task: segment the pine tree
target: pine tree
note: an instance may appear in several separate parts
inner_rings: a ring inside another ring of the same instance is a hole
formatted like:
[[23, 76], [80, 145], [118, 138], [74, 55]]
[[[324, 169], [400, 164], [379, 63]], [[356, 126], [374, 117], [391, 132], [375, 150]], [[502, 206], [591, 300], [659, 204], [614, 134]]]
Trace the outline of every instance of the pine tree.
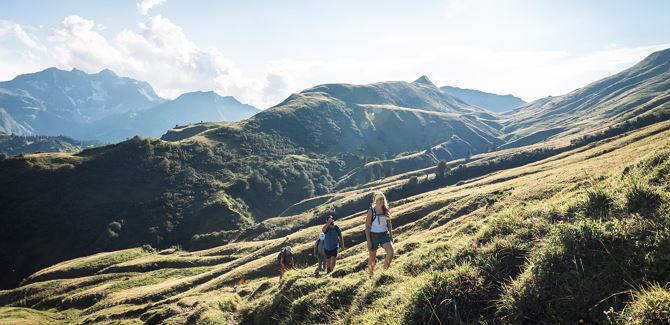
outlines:
[[439, 179], [445, 179], [448, 174], [449, 174], [450, 170], [448, 166], [447, 165], [446, 161], [440, 161], [437, 166], [436, 169], [436, 178]]

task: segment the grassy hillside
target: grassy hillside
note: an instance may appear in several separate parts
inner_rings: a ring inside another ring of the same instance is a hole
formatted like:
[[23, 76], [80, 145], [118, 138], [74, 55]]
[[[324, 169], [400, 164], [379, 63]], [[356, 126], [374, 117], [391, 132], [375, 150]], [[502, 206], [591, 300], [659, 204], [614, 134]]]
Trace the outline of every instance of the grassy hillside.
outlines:
[[28, 136], [8, 135], [0, 131], [0, 154], [3, 154], [11, 156], [20, 154], [36, 152], [70, 152], [82, 150], [82, 149], [95, 146], [100, 144], [94, 141], [79, 141], [63, 136], [54, 137], [48, 136]]
[[[0, 199], [0, 286], [13, 289], [0, 292], [4, 317], [86, 321], [203, 322], [229, 317], [232, 322], [257, 323], [270, 319], [283, 323], [322, 323], [327, 312], [340, 322], [443, 323], [501, 320], [512, 322], [615, 320], [644, 314], [651, 303], [663, 304], [663, 284], [667, 282], [665, 247], [668, 209], [667, 160], [669, 123], [664, 88], [670, 52], [662, 50], [631, 69], [561, 98], [561, 106], [532, 104], [500, 118], [443, 93], [424, 76], [413, 83], [391, 82], [363, 85], [332, 84], [318, 86], [290, 96], [282, 103], [241, 122], [193, 124], [172, 129], [159, 140], [138, 138], [77, 153], [34, 154], [0, 160]], [[307, 253], [325, 214], [337, 215], [349, 248], [342, 253], [342, 263], [332, 278], [310, 279], [307, 269], [295, 271], [280, 285], [273, 278], [275, 252], [288, 242], [296, 247], [300, 266], [313, 264]], [[371, 190], [384, 190], [393, 204], [399, 256], [392, 272], [366, 280], [361, 212], [367, 207]]]
[[[668, 291], [663, 285], [670, 280], [669, 255], [670, 222], [667, 218], [670, 201], [670, 121], [575, 149], [525, 166], [501, 171], [476, 179], [411, 196], [393, 198], [392, 206], [396, 233], [397, 256], [391, 269], [367, 279], [362, 214], [374, 186], [330, 196], [325, 202], [296, 215], [265, 220], [266, 230], [277, 235], [259, 241], [259, 233], [249, 231], [227, 245], [191, 252], [172, 249], [157, 252], [139, 248], [99, 254], [60, 263], [36, 273], [17, 289], [0, 291], [0, 318], [9, 321], [30, 319], [34, 321], [100, 323], [108, 322], [181, 324], [186, 323], [320, 323], [330, 319], [338, 323], [450, 323], [488, 321], [519, 323], [631, 322], [667, 321]], [[320, 225], [309, 226], [334, 210], [347, 242], [334, 275], [317, 279], [311, 276], [315, 261], [308, 255]], [[275, 253], [288, 242], [296, 249], [299, 268], [279, 283], [275, 275]], [[407, 184], [388, 181], [384, 190], [388, 192]], [[288, 238], [280, 228], [291, 228]]]
[[606, 128], [614, 123], [634, 122], [638, 119], [670, 114], [670, 48], [652, 54], [634, 66], [619, 73], [573, 91], [565, 95], [540, 99], [505, 114], [508, 119], [504, 124], [503, 133], [507, 134], [506, 141], [519, 141], [512, 146], [518, 146], [585, 131]]
[[[34, 271], [62, 260], [106, 250], [149, 244], [162, 249], [177, 244], [188, 249], [194, 241], [206, 238], [228, 241], [236, 236], [234, 231], [279, 214], [293, 204], [307, 198], [330, 193], [341, 177], [369, 161], [391, 158], [402, 153], [441, 144], [452, 158], [462, 157], [468, 152], [477, 153], [502, 143], [497, 129], [485, 121], [492, 117], [441, 93], [432, 85], [395, 82], [363, 86], [341, 85], [325, 85], [293, 95], [282, 104], [237, 123], [197, 123], [170, 130], [162, 140], [135, 138], [116, 144], [75, 153], [25, 155], [0, 161], [0, 186], [11, 190], [0, 192], [0, 222], [8, 226], [0, 228], [0, 288], [13, 286]], [[359, 184], [397, 173], [389, 169], [371, 171]]]

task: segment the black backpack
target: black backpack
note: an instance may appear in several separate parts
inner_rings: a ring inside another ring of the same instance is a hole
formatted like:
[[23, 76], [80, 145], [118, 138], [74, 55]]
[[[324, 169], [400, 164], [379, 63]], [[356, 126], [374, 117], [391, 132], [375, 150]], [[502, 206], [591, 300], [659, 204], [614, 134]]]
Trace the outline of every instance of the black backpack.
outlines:
[[380, 220], [382, 219], [380, 218], [378, 218], [378, 216], [374, 207], [371, 207], [370, 209], [372, 212], [372, 218], [371, 223], [373, 223], [376, 219], [378, 222], [378, 224], [381, 224]]
[[292, 253], [288, 252], [286, 252], [283, 248], [279, 253], [277, 257], [278, 262], [282, 262], [281, 261], [282, 256], [284, 256], [285, 263], [287, 263], [289, 258], [292, 256]]

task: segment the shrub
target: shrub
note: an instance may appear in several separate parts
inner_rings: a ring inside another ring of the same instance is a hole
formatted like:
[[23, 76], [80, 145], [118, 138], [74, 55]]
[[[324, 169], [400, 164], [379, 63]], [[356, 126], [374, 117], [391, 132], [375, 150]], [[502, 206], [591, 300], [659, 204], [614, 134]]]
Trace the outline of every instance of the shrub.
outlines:
[[498, 238], [487, 245], [478, 250], [477, 254], [473, 262], [482, 270], [491, 281], [497, 284], [506, 282], [510, 277], [514, 277], [523, 271], [523, 267], [527, 256], [531, 248], [533, 243], [527, 240], [510, 237]]
[[480, 288], [484, 280], [478, 270], [469, 264], [464, 264], [444, 272], [432, 272], [425, 283], [414, 292], [406, 309], [403, 323], [410, 324], [437, 324], [468, 323], [476, 321], [480, 318], [480, 314], [486, 303], [481, 294]]
[[626, 291], [632, 280], [641, 278], [642, 259], [644, 254], [638, 252], [634, 243], [622, 229], [620, 223], [615, 221], [604, 223], [591, 220], [584, 220], [574, 224], [562, 224], [555, 227], [540, 250], [531, 259], [531, 263], [522, 275], [506, 286], [499, 305], [502, 316], [512, 322], [521, 321], [563, 323], [576, 323], [581, 320], [590, 321], [602, 321], [604, 311], [611, 307], [621, 309], [621, 300], [611, 293]]
[[478, 242], [481, 246], [493, 240], [495, 237], [513, 235], [518, 238], [527, 241], [531, 241], [543, 237], [547, 232], [548, 224], [548, 220], [542, 216], [534, 215], [534, 211], [526, 210], [515, 208], [511, 208], [501, 212], [498, 216], [489, 219], [485, 226], [481, 228], [477, 236]]
[[152, 253], [156, 252], [156, 249], [151, 246], [152, 245], [146, 244], [141, 246], [142, 249], [147, 252]]
[[645, 175], [652, 185], [665, 185], [670, 191], [670, 150], [666, 149], [651, 154], [644, 159], [637, 163], [634, 167], [639, 173]]
[[418, 177], [416, 176], [412, 176], [409, 180], [407, 184], [409, 186], [413, 186], [418, 184], [419, 183], [418, 181]]
[[437, 179], [441, 179], [445, 178], [450, 171], [449, 167], [447, 165], [446, 161], [440, 161], [437, 166], [436, 169], [436, 177]]
[[654, 285], [646, 289], [633, 293], [633, 301], [627, 304], [620, 316], [620, 322], [627, 324], [670, 324], [670, 291], [658, 285]]
[[654, 213], [660, 206], [662, 202], [662, 197], [655, 189], [647, 184], [639, 176], [631, 175], [627, 177], [626, 176], [623, 188], [623, 194], [626, 208], [629, 213], [640, 213], [645, 215]]
[[303, 319], [308, 318], [308, 314], [311, 310], [316, 308], [315, 303], [315, 291], [324, 287], [325, 279], [302, 278], [295, 274], [288, 273], [285, 280], [281, 283], [277, 289], [277, 293], [259, 300], [257, 304], [252, 306], [242, 311], [243, 318], [242, 323], [251, 324], [261, 324], [270, 319], [277, 321], [293, 319], [295, 317]]
[[615, 201], [612, 196], [608, 193], [602, 184], [592, 181], [590, 186], [584, 191], [582, 199], [578, 204], [577, 209], [587, 217], [605, 219], [610, 217], [615, 204]]

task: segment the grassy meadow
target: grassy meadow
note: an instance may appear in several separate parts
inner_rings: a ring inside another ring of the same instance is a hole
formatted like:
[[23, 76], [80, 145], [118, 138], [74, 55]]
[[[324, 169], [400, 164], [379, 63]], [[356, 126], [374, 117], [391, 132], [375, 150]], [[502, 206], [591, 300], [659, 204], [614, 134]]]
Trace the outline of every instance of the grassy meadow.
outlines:
[[[389, 192], [407, 185], [410, 180], [401, 178], [343, 190], [291, 208], [288, 215], [266, 220], [244, 231], [226, 245], [191, 252], [175, 248], [157, 251], [147, 247], [108, 252], [62, 262], [33, 274], [16, 288], [0, 292], [0, 322], [22, 324], [57, 323], [112, 324], [228, 324], [307, 323], [378, 324], [547, 323], [578, 323], [641, 324], [670, 322], [670, 292], [665, 285], [670, 278], [670, 143], [670, 121], [661, 123], [596, 142], [520, 167], [507, 169], [417, 194], [394, 198], [391, 204], [394, 226], [396, 256], [390, 269], [368, 278], [363, 223], [371, 189], [380, 189]], [[346, 249], [339, 254], [337, 268], [330, 276], [314, 278], [315, 259], [309, 255], [325, 214], [334, 213], [345, 237]], [[281, 281], [277, 278], [276, 253], [287, 244], [294, 246], [298, 266]], [[428, 174], [414, 181], [428, 182], [436, 175]]]

